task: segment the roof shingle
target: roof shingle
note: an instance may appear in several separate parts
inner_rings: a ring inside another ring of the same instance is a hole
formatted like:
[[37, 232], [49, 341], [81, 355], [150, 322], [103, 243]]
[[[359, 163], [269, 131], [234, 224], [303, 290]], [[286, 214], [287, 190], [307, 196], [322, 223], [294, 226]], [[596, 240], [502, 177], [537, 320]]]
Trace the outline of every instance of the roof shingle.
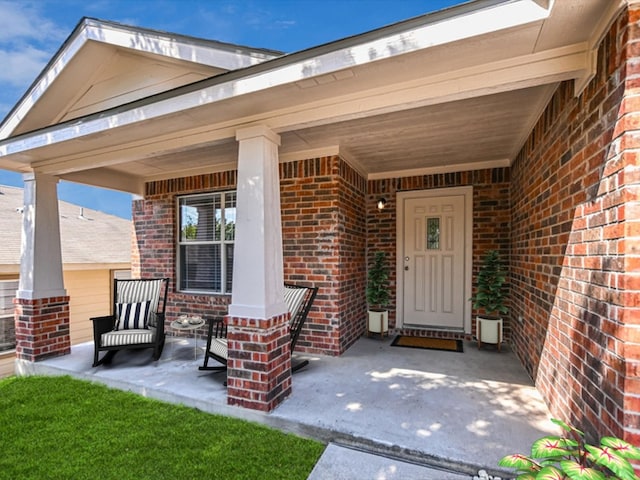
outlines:
[[[59, 201], [60, 226], [63, 263], [67, 266], [73, 264], [96, 265], [130, 263], [131, 253], [132, 223], [128, 220], [98, 211], [82, 207], [63, 201]], [[24, 201], [22, 188], [0, 185], [0, 256], [0, 267], [16, 266], [16, 273], [19, 269], [21, 248], [22, 212]]]

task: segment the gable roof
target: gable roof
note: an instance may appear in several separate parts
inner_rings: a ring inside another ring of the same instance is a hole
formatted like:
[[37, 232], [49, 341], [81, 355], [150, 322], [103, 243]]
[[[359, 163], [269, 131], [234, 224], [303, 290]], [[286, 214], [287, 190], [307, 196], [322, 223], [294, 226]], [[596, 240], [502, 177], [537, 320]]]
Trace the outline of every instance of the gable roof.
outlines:
[[[64, 270], [72, 270], [96, 268], [110, 268], [117, 269], [130, 268], [132, 242], [132, 222], [122, 218], [62, 201], [59, 205], [61, 244]], [[0, 274], [18, 274], [20, 266], [23, 198], [23, 188], [0, 185], [0, 258]]]
[[593, 76], [600, 40], [628, 0], [476, 0], [299, 52], [273, 58], [69, 120], [0, 140], [0, 167], [20, 172], [38, 171], [62, 179], [144, 195], [146, 182], [234, 169], [237, 161], [236, 130], [252, 125], [264, 125], [281, 136], [280, 161], [339, 154], [367, 179], [398, 177], [510, 166], [560, 81], [573, 81], [577, 95]]
[[5, 138], [84, 116], [223, 73], [256, 64], [282, 55], [282, 52], [252, 48], [138, 27], [84, 17], [24, 95], [0, 125], [0, 138]]

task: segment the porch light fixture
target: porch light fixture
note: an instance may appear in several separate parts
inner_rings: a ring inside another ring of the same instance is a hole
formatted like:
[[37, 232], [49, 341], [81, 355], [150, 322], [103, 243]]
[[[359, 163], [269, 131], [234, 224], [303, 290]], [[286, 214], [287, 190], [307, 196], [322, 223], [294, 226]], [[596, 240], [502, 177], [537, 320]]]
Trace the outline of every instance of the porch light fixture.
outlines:
[[387, 203], [386, 199], [384, 198], [380, 198], [377, 202], [377, 208], [380, 210], [384, 209]]

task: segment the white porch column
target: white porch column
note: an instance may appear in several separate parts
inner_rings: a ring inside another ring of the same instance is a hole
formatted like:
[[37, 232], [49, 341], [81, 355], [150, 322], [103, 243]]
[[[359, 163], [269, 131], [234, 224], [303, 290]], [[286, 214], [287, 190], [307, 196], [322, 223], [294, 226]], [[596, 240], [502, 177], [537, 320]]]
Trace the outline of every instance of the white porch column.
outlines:
[[280, 143], [280, 137], [265, 126], [255, 126], [236, 131], [236, 138], [239, 142], [237, 192], [237, 209], [232, 298], [232, 302], [229, 308], [229, 315], [236, 317], [266, 319], [288, 312], [284, 300], [284, 288], [279, 174], [278, 159], [278, 147]]
[[70, 350], [70, 330], [69, 298], [64, 289], [57, 190], [57, 178], [51, 176], [38, 174], [24, 175], [24, 200], [21, 259], [19, 286], [15, 301], [16, 345], [16, 373], [20, 374], [29, 370], [27, 364], [49, 357], [68, 354]]
[[239, 144], [233, 284], [232, 301], [226, 318], [228, 347], [227, 376], [227, 400], [229, 404], [262, 411], [271, 411], [291, 393], [291, 362], [289, 334], [289, 313], [284, 299], [282, 242], [278, 156], [279, 136], [264, 126], [257, 126], [239, 130], [236, 135]]
[[26, 299], [33, 299], [66, 296], [63, 280], [63, 274], [57, 190], [58, 179], [49, 175], [37, 174], [25, 174], [24, 179], [24, 203], [21, 259], [19, 287], [16, 297]]

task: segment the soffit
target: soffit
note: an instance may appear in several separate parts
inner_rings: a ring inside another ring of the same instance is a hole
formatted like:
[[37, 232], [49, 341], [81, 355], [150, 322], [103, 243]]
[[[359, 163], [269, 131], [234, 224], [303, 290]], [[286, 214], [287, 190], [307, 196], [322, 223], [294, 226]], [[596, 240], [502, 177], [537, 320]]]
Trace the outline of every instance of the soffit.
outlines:
[[105, 110], [225, 72], [218, 68], [138, 52], [93, 41], [89, 41], [83, 45], [74, 58], [59, 74], [14, 130], [13, 134], [17, 135]]
[[281, 52], [245, 47], [92, 19], [84, 18], [78, 25], [24, 96], [0, 126], [0, 138], [18, 135], [122, 105], [232, 70], [242, 68], [281, 56]]
[[[325, 148], [337, 148], [368, 178], [391, 173], [398, 175], [437, 168], [453, 170], [510, 164], [559, 81], [589, 77], [590, 40], [612, 7], [606, 0], [555, 0], [552, 16], [461, 39], [411, 48], [417, 37], [404, 32], [405, 24], [394, 27], [386, 37], [378, 32], [274, 60], [245, 70], [228, 73], [100, 115], [88, 118], [77, 124], [66, 124], [53, 134], [61, 138], [51, 145], [43, 135], [38, 145], [33, 138], [16, 139], [10, 152], [0, 156], [0, 162], [17, 170], [35, 169], [71, 180], [141, 193], [145, 181], [224, 169], [234, 165], [237, 152], [235, 129], [254, 124], [265, 124], [282, 136], [281, 156], [289, 158]], [[572, 43], [562, 42], [562, 24], [552, 18], [558, 11]]]

